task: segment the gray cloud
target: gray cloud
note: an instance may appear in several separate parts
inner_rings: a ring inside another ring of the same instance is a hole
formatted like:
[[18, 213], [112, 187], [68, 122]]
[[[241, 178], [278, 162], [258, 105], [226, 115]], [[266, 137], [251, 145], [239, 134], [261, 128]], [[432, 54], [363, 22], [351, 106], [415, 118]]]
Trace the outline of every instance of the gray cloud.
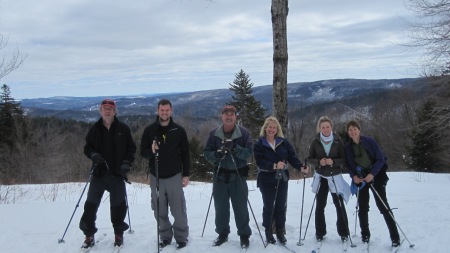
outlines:
[[[29, 0], [0, 1], [0, 33], [9, 36], [9, 46], [0, 52], [7, 54], [16, 46], [29, 56], [22, 67], [0, 81], [11, 86], [13, 96], [17, 98], [60, 96], [97, 96], [143, 94], [225, 88], [233, 81], [235, 73], [242, 69], [247, 72], [255, 86], [272, 84], [272, 32], [270, 12], [270, 1], [252, 0], [189, 0], [153, 0], [113, 1], [99, 0], [57, 1], [43, 0], [38, 2]], [[414, 77], [414, 64], [420, 59], [420, 52], [411, 52], [398, 45], [407, 39], [402, 30], [405, 24], [404, 20], [413, 18], [400, 1], [381, 0], [377, 1], [337, 1], [333, 0], [317, 1], [289, 1], [288, 32], [289, 63], [288, 82], [297, 82], [339, 78], [391, 78]]]

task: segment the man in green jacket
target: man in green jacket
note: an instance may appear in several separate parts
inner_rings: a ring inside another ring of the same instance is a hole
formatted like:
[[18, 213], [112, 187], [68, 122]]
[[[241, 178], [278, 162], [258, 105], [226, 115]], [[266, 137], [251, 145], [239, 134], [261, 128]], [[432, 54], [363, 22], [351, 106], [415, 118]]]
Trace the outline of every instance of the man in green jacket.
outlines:
[[219, 246], [228, 240], [228, 235], [230, 232], [229, 220], [230, 222], [230, 199], [235, 213], [235, 220], [237, 229], [237, 233], [240, 237], [240, 243], [242, 248], [247, 248], [249, 245], [249, 238], [252, 232], [249, 225], [249, 214], [247, 206], [248, 196], [248, 188], [246, 180], [248, 175], [248, 169], [247, 160], [251, 157], [253, 150], [253, 143], [251, 135], [247, 129], [236, 124], [236, 108], [231, 105], [227, 105], [221, 111], [222, 124], [211, 131], [204, 149], [205, 158], [214, 166], [214, 174], [213, 193], [216, 217], [215, 218], [216, 231], [219, 235], [214, 242], [214, 246]]

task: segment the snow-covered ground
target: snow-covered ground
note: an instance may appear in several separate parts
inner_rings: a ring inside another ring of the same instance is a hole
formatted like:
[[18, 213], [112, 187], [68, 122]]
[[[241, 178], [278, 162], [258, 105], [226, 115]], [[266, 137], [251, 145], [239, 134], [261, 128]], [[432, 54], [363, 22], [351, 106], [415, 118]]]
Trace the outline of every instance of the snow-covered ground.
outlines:
[[[78, 223], [83, 210], [85, 193], [64, 238], [65, 243], [57, 243], [62, 236], [77, 203], [85, 183], [67, 183], [52, 185], [30, 185], [0, 186], [0, 227], [2, 231], [0, 237], [0, 252], [16, 253], [80, 252], [80, 247], [84, 239], [82, 232], [78, 229]], [[407, 172], [388, 172], [390, 179], [387, 189], [389, 202], [394, 211], [398, 223], [408, 239], [403, 242], [400, 252], [439, 253], [450, 252], [450, 204], [449, 200], [450, 190], [450, 175]], [[207, 222], [204, 237], [201, 236], [211, 193], [211, 184], [193, 182], [184, 190], [187, 201], [190, 235], [188, 246], [176, 252], [239, 252], [240, 248], [233, 217], [231, 219], [231, 232], [228, 242], [219, 247], [212, 247], [212, 242], [217, 236], [214, 230], [214, 209], [212, 205]], [[127, 186], [131, 220], [131, 227], [134, 233], [125, 233], [123, 252], [157, 252], [156, 223], [150, 207], [150, 190], [148, 185], [134, 183]], [[314, 217], [312, 217], [303, 246], [297, 246], [300, 236], [300, 215], [303, 180], [290, 180], [286, 230], [288, 242], [287, 246], [296, 252], [310, 253], [315, 244], [314, 233]], [[99, 230], [96, 237], [99, 241], [91, 252], [112, 252], [114, 236], [110, 221], [108, 193], [106, 194], [98, 212], [97, 226]], [[371, 252], [383, 253], [391, 251], [389, 235], [383, 219], [378, 211], [371, 195], [370, 227], [371, 231]], [[335, 228], [336, 215], [330, 196], [326, 211], [328, 233], [321, 249], [321, 253], [340, 252], [340, 241]], [[249, 253], [278, 252], [290, 252], [280, 246], [272, 245], [264, 247], [253, 216], [250, 216], [253, 235], [250, 239]], [[354, 195], [346, 206], [352, 240], [358, 247], [349, 248], [348, 252], [364, 252], [359, 236], [359, 224], [355, 232], [355, 198]], [[261, 195], [255, 181], [249, 181], [249, 201], [262, 233], [261, 221], [262, 205]], [[306, 184], [302, 232], [303, 238], [314, 197], [310, 189], [311, 179], [306, 179]], [[175, 242], [163, 251], [175, 253]], [[413, 250], [409, 248], [410, 243], [415, 245]], [[405, 236], [400, 232], [402, 239]]]

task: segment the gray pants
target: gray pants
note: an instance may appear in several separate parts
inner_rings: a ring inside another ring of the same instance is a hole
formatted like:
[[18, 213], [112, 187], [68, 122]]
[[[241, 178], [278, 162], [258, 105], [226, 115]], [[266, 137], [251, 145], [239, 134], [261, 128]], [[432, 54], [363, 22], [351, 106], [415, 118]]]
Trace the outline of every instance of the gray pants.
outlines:
[[[187, 215], [186, 202], [182, 185], [182, 179], [181, 172], [172, 177], [165, 179], [159, 179], [159, 231], [161, 240], [167, 240], [171, 242], [173, 236], [177, 242], [188, 242], [189, 230]], [[151, 205], [154, 212], [155, 219], [157, 219], [157, 200], [156, 181], [156, 177], [150, 174], [151, 200]], [[169, 210], [170, 206], [170, 211], [174, 219], [173, 226], [171, 223], [168, 216]]]

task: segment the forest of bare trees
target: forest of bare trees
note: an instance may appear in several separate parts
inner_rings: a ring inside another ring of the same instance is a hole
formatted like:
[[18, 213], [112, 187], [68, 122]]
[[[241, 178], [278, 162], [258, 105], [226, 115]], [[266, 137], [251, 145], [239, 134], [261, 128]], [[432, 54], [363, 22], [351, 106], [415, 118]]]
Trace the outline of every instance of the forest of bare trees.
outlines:
[[[85, 122], [42, 117], [25, 117], [23, 128], [17, 127], [17, 137], [14, 143], [14, 148], [0, 154], [2, 179], [2, 184], [27, 183], [41, 183], [79, 181], [86, 180], [92, 162], [83, 154], [84, 138], [91, 124]], [[301, 104], [290, 107], [289, 124], [286, 136], [294, 145], [300, 158], [304, 159], [307, 155], [310, 142], [315, 133], [316, 123], [320, 116], [327, 115], [335, 121], [335, 129], [341, 136], [345, 134], [344, 126], [346, 121], [357, 118], [362, 124], [362, 133], [376, 138], [389, 160], [390, 170], [394, 171], [410, 169], [407, 164], [403, 161], [403, 157], [408, 155], [407, 145], [410, 141], [408, 134], [412, 126], [411, 118], [414, 118], [415, 104], [410, 101], [407, 89], [401, 93], [397, 93], [374, 104], [372, 108], [347, 106], [340, 101], [336, 101], [316, 106], [305, 107]], [[175, 121], [184, 126], [191, 144], [192, 172], [193, 180], [206, 181], [211, 178], [209, 173], [212, 169], [202, 157], [202, 152], [209, 130], [221, 123], [219, 115], [208, 120], [199, 120], [192, 115], [187, 114], [173, 118]], [[132, 120], [125, 115], [119, 115], [120, 119], [129, 125], [134, 139], [138, 147], [140, 146], [140, 139], [144, 128], [156, 119], [148, 116], [139, 120]], [[147, 160], [141, 159], [139, 148], [130, 178], [134, 181], [145, 182], [147, 178]], [[174, 104], [175, 111], [178, 105]]]
[[413, 127], [411, 133], [411, 138], [412, 142], [409, 148], [410, 155], [407, 160], [410, 167], [423, 171], [436, 172], [445, 171], [450, 163], [450, 134], [446, 129], [450, 124], [450, 67], [449, 63], [450, 49], [450, 39], [448, 35], [450, 32], [450, 26], [448, 25], [450, 21], [450, 0], [407, 0], [407, 7], [420, 19], [409, 24], [408, 34], [411, 40], [408, 46], [415, 48], [420, 48], [425, 50], [424, 59], [421, 63], [423, 67], [423, 75], [427, 77], [430, 88], [428, 94], [424, 94], [424, 98], [416, 112], [417, 117], [413, 119]]

